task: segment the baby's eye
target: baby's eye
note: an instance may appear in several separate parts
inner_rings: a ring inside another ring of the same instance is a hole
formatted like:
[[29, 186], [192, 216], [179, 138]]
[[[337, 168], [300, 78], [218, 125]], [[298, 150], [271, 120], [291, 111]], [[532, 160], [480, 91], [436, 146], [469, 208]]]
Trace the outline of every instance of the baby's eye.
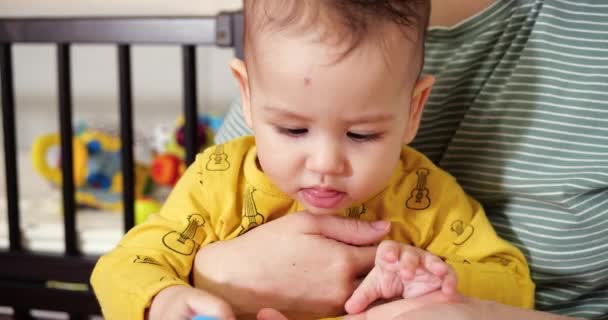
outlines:
[[278, 132], [289, 136], [298, 137], [304, 135], [308, 132], [308, 129], [304, 128], [294, 128], [296, 129], [289, 128], [277, 127]]
[[351, 132], [347, 132], [347, 136], [352, 140], [358, 142], [374, 141], [380, 138], [380, 134], [375, 133], [371, 134], [362, 134]]

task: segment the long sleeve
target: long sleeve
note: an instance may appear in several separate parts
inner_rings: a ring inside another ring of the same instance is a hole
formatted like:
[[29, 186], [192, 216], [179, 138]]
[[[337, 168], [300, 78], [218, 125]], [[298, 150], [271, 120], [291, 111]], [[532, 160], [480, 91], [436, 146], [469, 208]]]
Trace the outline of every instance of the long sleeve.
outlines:
[[135, 227], [127, 233], [114, 250], [100, 258], [92, 274], [91, 283], [101, 306], [105, 319], [143, 319], [145, 310], [149, 306], [152, 299], [160, 290], [173, 285], [189, 286], [189, 276], [197, 249], [201, 246], [216, 240], [211, 220], [201, 201], [200, 159], [188, 169], [175, 187], [158, 215], [151, 216], [146, 222]]
[[481, 205], [466, 194], [454, 180], [450, 179], [444, 182], [448, 186], [443, 191], [441, 205], [437, 212], [432, 240], [426, 245], [426, 249], [445, 259], [455, 270], [458, 276], [458, 290], [465, 295], [482, 299], [495, 301], [509, 305], [526, 308], [534, 308], [534, 287], [524, 255], [513, 245], [497, 236]]
[[[389, 237], [425, 249], [442, 258], [454, 268], [458, 276], [458, 289], [462, 294], [486, 300], [491, 300], [518, 307], [534, 308], [534, 284], [531, 279], [527, 263], [521, 251], [497, 235], [480, 204], [468, 196], [452, 176], [435, 166], [426, 158], [412, 149], [406, 149], [404, 176], [396, 188], [385, 197], [385, 207], [391, 208], [389, 219], [393, 221], [393, 229]], [[395, 204], [401, 204], [400, 209], [395, 208]]]

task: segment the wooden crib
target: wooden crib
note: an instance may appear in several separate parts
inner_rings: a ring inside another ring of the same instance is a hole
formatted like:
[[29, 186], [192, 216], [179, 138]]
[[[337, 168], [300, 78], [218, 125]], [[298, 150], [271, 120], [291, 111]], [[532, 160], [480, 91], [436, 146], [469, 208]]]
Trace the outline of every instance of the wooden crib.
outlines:
[[[14, 319], [31, 319], [30, 309], [39, 309], [65, 312], [73, 319], [83, 319], [91, 315], [100, 314], [100, 309], [88, 283], [91, 271], [98, 257], [83, 255], [79, 249], [77, 242], [74, 188], [72, 169], [73, 159], [72, 144], [64, 141], [72, 141], [73, 127], [72, 108], [71, 58], [70, 49], [72, 44], [111, 44], [116, 45], [119, 95], [120, 138], [122, 142], [121, 160], [123, 176], [124, 232], [134, 226], [134, 195], [133, 112], [130, 45], [147, 44], [177, 46], [182, 49], [183, 81], [183, 113], [185, 121], [186, 143], [186, 158], [189, 163], [193, 161], [196, 151], [197, 91], [196, 52], [197, 46], [216, 46], [233, 48], [237, 56], [242, 56], [242, 15], [238, 12], [224, 12], [215, 16], [197, 17], [145, 17], [95, 18], [85, 17], [36, 19], [30, 18], [0, 19], [0, 67], [2, 102], [2, 113], [6, 174], [7, 206], [10, 248], [0, 252], [0, 306], [8, 306], [13, 308]], [[24, 250], [20, 228], [19, 183], [16, 141], [17, 135], [15, 124], [15, 93], [13, 68], [12, 45], [21, 43], [42, 43], [56, 46], [58, 97], [59, 112], [58, 117], [61, 138], [62, 172], [63, 176], [62, 195], [65, 253], [61, 254], [42, 254]]]

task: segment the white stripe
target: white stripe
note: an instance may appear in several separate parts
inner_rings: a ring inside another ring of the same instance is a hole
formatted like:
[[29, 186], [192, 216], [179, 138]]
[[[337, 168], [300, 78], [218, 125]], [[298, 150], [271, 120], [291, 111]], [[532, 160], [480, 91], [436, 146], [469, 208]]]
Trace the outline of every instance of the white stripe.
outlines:
[[[528, 83], [512, 81], [509, 81], [508, 85], [511, 86], [518, 86], [516, 85], [526, 86], [532, 89], [540, 88], [543, 89], [556, 89], [565, 92], [576, 93], [580, 93], [591, 94], [601, 96], [606, 96], [608, 99], [608, 84], [604, 83], [603, 86], [604, 91], [594, 90], [589, 90], [575, 89], [563, 86], [559, 86], [548, 84], [538, 83], [532, 82]], [[504, 84], [499, 85], [493, 84], [488, 84], [484, 87], [489, 88], [496, 88], [500, 89], [505, 87]], [[502, 93], [519, 93], [523, 91], [516, 91], [506, 90]], [[536, 94], [537, 92], [524, 91], [528, 94]], [[568, 98], [561, 95], [560, 98]]]
[[[553, 207], [560, 208], [562, 211], [565, 210], [568, 212], [564, 212], [551, 210], [554, 214], [558, 214], [570, 216], [571, 214], [578, 217], [582, 214], [579, 212], [574, 212], [576, 208], [589, 202], [594, 201], [598, 198], [604, 197], [606, 195], [602, 192], [597, 193], [597, 194], [590, 196], [586, 193], [578, 194], [554, 204], [552, 203], [543, 203], [545, 206], [550, 205]], [[537, 201], [526, 201], [527, 199], [518, 199], [522, 206], [532, 210], [532, 211], [542, 203]], [[584, 197], [583, 201], [579, 201], [575, 204], [569, 204], [575, 199], [580, 197]], [[523, 205], [526, 203], [532, 203], [533, 207]]]
[[[478, 163], [475, 167], [479, 169], [476, 174], [489, 177], [499, 178], [503, 180], [509, 180], [528, 181], [532, 179], [536, 180], [560, 182], [561, 181], [573, 181], [590, 182], [602, 185], [608, 185], [608, 180], [599, 180], [583, 177], [586, 174], [591, 175], [595, 175], [599, 174], [608, 177], [608, 173], [590, 172], [579, 172], [563, 173], [547, 172], [540, 175], [551, 176], [552, 178], [543, 177], [541, 178], [538, 177], [538, 171], [534, 170], [525, 170], [517, 168], [505, 168], [504, 166], [496, 165], [491, 165]], [[471, 172], [466, 169], [457, 169], [453, 167], [462, 165], [466, 166], [472, 163], [469, 161], [449, 161], [450, 168], [449, 172], [453, 174], [457, 173], [468, 174]], [[531, 175], [525, 177], [506, 174], [510, 171], [524, 173], [528, 173]], [[491, 169], [489, 168], [497, 169], [493, 172], [488, 172], [482, 170], [484, 169]], [[502, 173], [493, 173], [496, 172], [500, 172], [501, 169], [507, 169]], [[556, 184], [553, 186], [564, 186], [564, 184]], [[608, 169], [608, 167], [604, 167], [601, 169]], [[565, 176], [560, 178], [554, 176], [561, 176]]]
[[[572, 232], [586, 232], [582, 235], [572, 236], [567, 236], [560, 234], [555, 236], [547, 234], [540, 234], [517, 227], [513, 225], [514, 230], [519, 230], [523, 234], [533, 235], [535, 238], [556, 240], [575, 239], [585, 239], [598, 234], [595, 230], [600, 229], [605, 230], [598, 227], [608, 224], [608, 220], [605, 219], [597, 224], [590, 226], [575, 228], [570, 227], [588, 222], [605, 216], [606, 214], [601, 212], [593, 216], [588, 217], [583, 220], [572, 221], [559, 219], [555, 219], [543, 217], [533, 217], [532, 215], [518, 212], [512, 212], [509, 217], [518, 217], [528, 219], [539, 218], [536, 220], [544, 220], [558, 223], [563, 225], [565, 227], [563, 228], [550, 227], [543, 224], [536, 224], [531, 222], [519, 221], [519, 225], [561, 233]], [[543, 244], [543, 246], [556, 246], [555, 242], [550, 244]], [[606, 238], [606, 233], [604, 232], [599, 233]], [[563, 246], [567, 246], [570, 244], [562, 245]], [[594, 232], [592, 233], [586, 233], [588, 232]]]
[[[509, 195], [513, 197], [525, 197], [527, 196], [542, 197], [563, 196], [564, 192], [532, 192], [529, 191], [525, 192], [509, 192]], [[490, 189], [486, 188], [480, 188], [468, 185], [466, 187], [467, 191], [475, 191], [478, 193], [483, 193], [494, 192], [499, 193], [503, 191], [503, 189], [499, 188]], [[459, 177], [458, 181], [469, 181]]]
[[[602, 109], [604, 105], [605, 101], [599, 106], [595, 108], [589, 108], [578, 106], [567, 105], [548, 102], [529, 100], [507, 98], [485, 99], [480, 96], [476, 101], [495, 104], [498, 103], [505, 103], [511, 105], [515, 103], [528, 104], [536, 106], [538, 105], [542, 105], [577, 111], [590, 111], [592, 112], [608, 114], [608, 108]], [[584, 117], [580, 119], [593, 119], [598, 120], [595, 118], [584, 118]], [[519, 109], [521, 110], [525, 110], [529, 111], [529, 109]], [[507, 110], [513, 110], [511, 107]], [[498, 110], [497, 108], [493, 110]], [[575, 116], [570, 115], [571, 117]]]
[[[579, 68], [600, 69], [608, 69], [608, 66], [600, 66], [593, 64], [588, 64], [574, 63], [556, 59], [553, 59], [541, 57], [521, 56], [520, 61], [533, 61], [550, 62], [555, 63], [561, 65], [570, 66]], [[608, 44], [608, 41], [606, 41], [606, 44]]]
[[[608, 150], [604, 152], [593, 152], [589, 151], [575, 150], [565, 149], [557, 147], [553, 147], [531, 143], [523, 142], [511, 142], [498, 140], [494, 140], [494, 144], [516, 147], [519, 148], [524, 147], [530, 149], [540, 149], [550, 151], [559, 151], [560, 153], [571, 154], [576, 154], [592, 156], [597, 156], [608, 157]], [[472, 133], [470, 134], [483, 138], [481, 139], [465, 139], [459, 137], [453, 140], [459, 142], [472, 143], [487, 142], [487, 135], [484, 136], [484, 134], [476, 132], [472, 132], [464, 130], [460, 130], [459, 133]], [[542, 140], [559, 142], [563, 144], [565, 141], [560, 141], [553, 139], [543, 139], [539, 137], [534, 137], [538, 140]], [[494, 135], [498, 137], [501, 136], [508, 136], [521, 137], [516, 135], [501, 134]], [[608, 146], [601, 146], [604, 148], [608, 148]], [[552, 159], [560, 159], [558, 158], [552, 157]], [[593, 146], [598, 147], [597, 144]], [[509, 150], [512, 152], [514, 150]]]
[[[598, 207], [597, 205], [586, 209], [582, 211], [574, 212], [573, 207], [562, 206], [562, 211], [559, 210], [548, 208], [546, 202], [536, 201], [525, 201], [526, 199], [519, 199], [518, 203], [513, 203], [508, 205], [509, 208], [514, 208], [524, 210], [531, 212], [530, 214], [523, 213], [523, 211], [516, 211], [514, 215], [528, 219], [531, 221], [544, 220], [564, 224], [571, 224], [586, 223], [603, 214], [598, 215], [586, 218], [586, 220], [580, 220], [580, 218], [585, 216], [589, 212]], [[563, 216], [569, 218], [575, 217], [577, 218], [576, 222], [572, 222], [571, 219], [565, 219], [552, 218], [540, 216], [535, 216], [536, 212], [541, 212], [550, 214], [552, 216]], [[600, 230], [597, 233], [587, 234], [583, 236], [576, 236], [560, 235], [557, 239], [577, 239], [591, 235], [600, 234], [607, 235]], [[607, 222], [602, 222], [597, 225], [586, 227], [585, 231], [589, 229], [595, 228]], [[573, 229], [569, 228], [565, 229], [557, 228], [552, 231], [572, 231]], [[551, 203], [552, 207], [559, 207], [558, 204]]]
[[[573, 274], [574, 274], [577, 279], [584, 279], [583, 282], [577, 280], [577, 284], [588, 283], [592, 284], [591, 288], [595, 288], [597, 287], [592, 285], [599, 282], [594, 279], [600, 279], [605, 281], [605, 268], [600, 268], [592, 272], [579, 273], [572, 273], [556, 274], [552, 276], [547, 274], [541, 270], [537, 270], [537, 273], [534, 278], [537, 280], [550, 280], [554, 281], [559, 280], [567, 280], [568, 286], [570, 288], [579, 288], [582, 286], [572, 284], [572, 278]], [[535, 267], [532, 268], [535, 269]]]
[[608, 14], [606, 13], [598, 13], [586, 11], [576, 11], [559, 8], [552, 5], [551, 6], [551, 1], [546, 1], [544, 2], [545, 6], [546, 7], [542, 9], [553, 9], [557, 11], [575, 15], [594, 16], [603, 17], [607, 17], [608, 19]]
[[[495, 226], [512, 230], [517, 232], [517, 237], [520, 241], [525, 242], [525, 248], [536, 253], [542, 253], [548, 256], [562, 257], [574, 254], [586, 253], [603, 252], [599, 250], [608, 247], [608, 243], [605, 243], [601, 246], [591, 247], [581, 250], [570, 250], [566, 251], [562, 248], [558, 251], [555, 250], [555, 243], [547, 243], [534, 240], [532, 238], [522, 237], [522, 235], [534, 236], [534, 238], [557, 240], [564, 239], [559, 237], [549, 237], [545, 234], [534, 233], [522, 228], [510, 225], [510, 224], [505, 225], [498, 222], [492, 222]], [[540, 246], [549, 248], [547, 250], [541, 249]], [[533, 255], [531, 256], [535, 257], [538, 255]]]
[[[543, 92], [518, 91], [513, 90], [506, 90], [501, 93], [505, 94], [509, 93], [517, 95], [529, 95], [535, 97], [539, 96], [544, 97], [554, 98], [567, 101], [582, 102], [596, 103], [602, 105], [606, 103], [606, 99], [599, 100], [595, 99], [572, 98], [565, 95], [559, 95], [551, 93]], [[594, 91], [593, 93], [598, 95], [603, 93], [598, 92]], [[538, 86], [542, 88], [544, 86]], [[606, 88], [608, 89], [608, 85]]]
[[[510, 125], [502, 123], [498, 126], [502, 128], [519, 129], [531, 131], [535, 131], [565, 135], [569, 137], [575, 136], [603, 140], [608, 140], [608, 136], [603, 136], [596, 134], [586, 134], [560, 130], [554, 130], [538, 127]], [[535, 122], [557, 125], [556, 127], [564, 129], [568, 128], [587, 129], [591, 129], [595, 131], [603, 131], [608, 132], [608, 128], [603, 128], [596, 126], [589, 126], [573, 124], [564, 122], [545, 120], [539, 120]], [[489, 120], [502, 120], [525, 121], [531, 118], [506, 116], [477, 116], [469, 115], [466, 119]], [[490, 124], [472, 123], [468, 126], [478, 128], [496, 128], [497, 124]], [[534, 135], [523, 135], [528, 136], [534, 137]], [[592, 146], [596, 146], [599, 144], [592, 144]], [[593, 120], [592, 118], [587, 120]], [[605, 122], [608, 122], [607, 118]]]
[[[601, 260], [588, 263], [583, 264], [579, 264], [572, 266], [567, 266], [561, 265], [557, 266], [554, 264], [540, 264], [535, 262], [535, 264], [534, 264], [536, 268], [541, 268], [545, 270], [579, 270], [583, 268], [588, 268], [593, 267], [598, 265], [603, 266], [607, 261], [608, 263], [608, 259], [605, 259]], [[582, 272], [581, 275], [583, 274], [590, 275], [594, 273], [590, 273]]]
[[[474, 183], [482, 185], [486, 185], [496, 187], [494, 190], [500, 190], [505, 188], [509, 189], [510, 193], [518, 194], [515, 190], [522, 190], [538, 188], [555, 189], [556, 186], [559, 186], [556, 191], [550, 194], [557, 195], [562, 195], [568, 193], [563, 189], [568, 189], [567, 191], [570, 192], [575, 191], [573, 189], [580, 191], [590, 191], [588, 186], [573, 184], [575, 183], [565, 183], [558, 185], [550, 183], [543, 183], [531, 184], [521, 183], [517, 184], [509, 183], [501, 182], [503, 183], [497, 183], [490, 181], [484, 181], [472, 179], [466, 177], [462, 177], [458, 179], [460, 181]], [[548, 194], [546, 193], [542, 193], [534, 192], [530, 190], [529, 194], [541, 195], [542, 194]], [[471, 184], [466, 187], [471, 188]], [[502, 187], [504, 188], [497, 188]]]
[[582, 24], [586, 24], [592, 26], [604, 26], [608, 25], [608, 23], [604, 23], [600, 22], [592, 21], [581, 19], [565, 18], [548, 13], [544, 12], [543, 12], [542, 16], [544, 17], [542, 18], [550, 18], [558, 20], [564, 22], [569, 23]]
[[[580, 174], [584, 174], [603, 175], [608, 176], [608, 172], [601, 172], [600, 170], [608, 169], [608, 160], [606, 160], [607, 165], [572, 166], [562, 165], [554, 165], [543, 163], [533, 162], [517, 159], [505, 159], [505, 157], [500, 157], [486, 156], [478, 154], [457, 154], [453, 155], [451, 154], [443, 161], [448, 161], [450, 165], [453, 164], [459, 164], [470, 165], [473, 160], [505, 161], [532, 166], [540, 168], [553, 168], [573, 171], [564, 173], [546, 170], [526, 170], [515, 167], [496, 166], [479, 162], [474, 162], [479, 167], [487, 167], [499, 169], [507, 169], [510, 171], [529, 173], [538, 176], [552, 176]], [[591, 170], [593, 169], [597, 169], [593, 171], [578, 171], [581, 170]], [[462, 159], [462, 161], [454, 161], [454, 159]]]
[[[542, 76], [542, 72], [538, 72], [537, 70], [563, 74], [577, 76], [583, 78], [588, 78], [592, 79], [599, 78], [604, 78], [608, 79], [608, 74], [603, 73], [583, 72], [578, 72], [562, 69], [545, 66], [541, 66], [534, 64], [527, 64], [521, 63], [518, 65], [519, 71], [523, 71], [524, 68], [528, 68], [532, 70], [531, 74], [521, 73], [527, 75], [533, 75], [540, 79], [545, 78]], [[504, 69], [496, 68], [496, 71], [508, 71], [508, 69]]]
[[[545, 292], [537, 292], [537, 296], [536, 294], [537, 300], [540, 296], [541, 297], [545, 299], [557, 300], [558, 301], [569, 300], [571, 299], [570, 295], [575, 297], [581, 294], [580, 293], [571, 290], [567, 290], [569, 291], [563, 290], [559, 290], [562, 291], [566, 291], [563, 294], [568, 296], [562, 296], [551, 294], [549, 294]], [[556, 303], [553, 302], [549, 302], [551, 303], [546, 303], [542, 305], [549, 305], [551, 306]], [[538, 301], [536, 301], [537, 307], [538, 305]], [[567, 293], [572, 292], [571, 295]]]
[[[570, 28], [544, 21], [537, 21], [534, 26], [546, 26], [554, 29], [572, 32], [582, 32], [581, 36], [584, 36], [586, 34], [608, 34], [608, 30], [592, 30], [588, 28], [583, 29], [577, 28]], [[608, 18], [608, 15], [605, 16]]]
[[[528, 74], [522, 73], [517, 75], [517, 79], [526, 78], [532, 79], [528, 82], [522, 82], [522, 84], [532, 85], [542, 79], [553, 80], [564, 83], [564, 87], [559, 87], [563, 90], [568, 90], [565, 85], [579, 84], [585, 86], [607, 86], [606, 82], [581, 81], [577, 81], [572, 79], [555, 76], [544, 75], [540, 77], [536, 74]], [[507, 76], [503, 77], [497, 76], [493, 76], [492, 79], [495, 80], [500, 80], [509, 81], [510, 84], [520, 84], [517, 82], [511, 81], [513, 77]], [[446, 86], [447, 89], [451, 87]], [[486, 85], [490, 87], [490, 84]]]
[[[561, 257], [557, 259], [543, 258], [539, 256], [537, 256], [533, 258], [536, 261], [542, 261], [548, 263], [552, 262], [560, 264], [565, 263], [574, 262], [578, 262], [585, 259], [581, 257], [577, 258], [567, 258]], [[604, 239], [595, 239], [598, 240], [594, 242], [604, 241]], [[593, 243], [593, 241], [592, 241], [589, 243], [590, 247]], [[535, 265], [539, 265], [537, 264], [535, 263]], [[590, 257], [586, 258], [589, 259]]]
[[[549, 46], [566, 48], [573, 49], [587, 53], [595, 52], [603, 54], [606, 50], [600, 47], [582, 47], [574, 45], [570, 45], [563, 43], [558, 43], [550, 41], [540, 38], [530, 39], [529, 43], [541, 43], [549, 45]], [[603, 59], [596, 56], [592, 56], [580, 55], [580, 57], [585, 57], [589, 59]], [[530, 48], [526, 50], [534, 50]], [[518, 53], [512, 53], [517, 55]]]
[[608, 8], [608, 4], [604, 5], [596, 4], [597, 3], [591, 4], [582, 3], [578, 2], [575, 2], [563, 0], [551, 0], [553, 1], [562, 3], [567, 4], [573, 6], [586, 7], [594, 9], [599, 8]]
[[[466, 146], [467, 147], [460, 147], [456, 145], [451, 145], [449, 150], [460, 151], [464, 151], [464, 154], [475, 152], [486, 152], [488, 151], [500, 154], [503, 154], [507, 157], [511, 156], [514, 154], [523, 155], [545, 161], [549, 158], [545, 155], [541, 155], [538, 153], [534, 153], [522, 151], [516, 149], [512, 150], [497, 148], [486, 148]], [[604, 160], [594, 159], [589, 159], [577, 157], [573, 158], [551, 156], [552, 161], [553, 160], [571, 161], [578, 162], [585, 162], [596, 163]]]

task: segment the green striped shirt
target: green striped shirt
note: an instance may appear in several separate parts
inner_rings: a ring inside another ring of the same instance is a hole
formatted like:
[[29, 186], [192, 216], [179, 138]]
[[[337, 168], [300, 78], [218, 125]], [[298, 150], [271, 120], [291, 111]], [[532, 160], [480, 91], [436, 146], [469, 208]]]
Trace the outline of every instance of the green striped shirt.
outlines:
[[[542, 0], [499, 0], [490, 8], [452, 28], [433, 28], [429, 30], [426, 46], [425, 73], [436, 75], [437, 81], [426, 108], [418, 136], [412, 145], [455, 176], [467, 191], [482, 203], [499, 234], [519, 247], [527, 256], [537, 288], [536, 308], [566, 315], [596, 319], [608, 319], [608, 1]], [[234, 104], [218, 137], [219, 141], [249, 132], [240, 118], [239, 106]]]

